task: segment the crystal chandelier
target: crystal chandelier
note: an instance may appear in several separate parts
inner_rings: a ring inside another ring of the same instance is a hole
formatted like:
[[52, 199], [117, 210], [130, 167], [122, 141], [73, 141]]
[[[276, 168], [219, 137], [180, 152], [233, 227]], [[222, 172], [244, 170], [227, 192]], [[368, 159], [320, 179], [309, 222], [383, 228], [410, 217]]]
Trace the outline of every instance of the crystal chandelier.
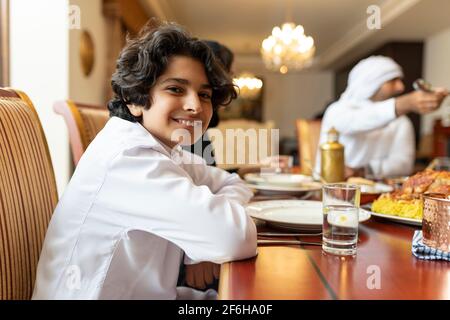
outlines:
[[239, 94], [242, 98], [249, 99], [253, 99], [257, 98], [262, 88], [263, 84], [262, 80], [256, 77], [249, 73], [242, 73], [238, 78], [234, 78], [233, 80], [234, 84], [238, 86], [239, 88]]
[[272, 34], [262, 42], [261, 53], [265, 64], [268, 69], [280, 72], [284, 74], [291, 70], [299, 70], [310, 65], [315, 52], [314, 39], [310, 36], [305, 36], [303, 26], [299, 25], [297, 26], [293, 23], [284, 23], [281, 28], [277, 26], [272, 29]]

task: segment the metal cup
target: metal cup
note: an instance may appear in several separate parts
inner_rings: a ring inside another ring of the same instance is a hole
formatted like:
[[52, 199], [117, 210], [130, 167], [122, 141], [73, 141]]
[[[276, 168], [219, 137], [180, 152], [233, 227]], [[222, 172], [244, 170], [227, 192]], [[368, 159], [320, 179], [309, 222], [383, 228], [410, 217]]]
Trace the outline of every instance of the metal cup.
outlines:
[[444, 251], [450, 251], [450, 195], [435, 193], [424, 194], [424, 200], [423, 223], [422, 227], [424, 244], [430, 247]]

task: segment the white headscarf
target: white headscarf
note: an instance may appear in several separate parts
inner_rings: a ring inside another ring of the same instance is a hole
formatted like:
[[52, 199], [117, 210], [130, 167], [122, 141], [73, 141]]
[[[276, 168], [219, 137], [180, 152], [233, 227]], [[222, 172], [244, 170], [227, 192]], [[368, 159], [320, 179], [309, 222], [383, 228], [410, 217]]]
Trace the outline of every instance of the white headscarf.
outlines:
[[403, 77], [402, 69], [395, 61], [390, 58], [382, 56], [371, 56], [371, 57], [361, 60], [351, 71], [349, 75], [348, 84], [345, 92], [341, 95], [340, 100], [366, 100], [371, 98], [381, 87], [385, 82], [399, 77]]

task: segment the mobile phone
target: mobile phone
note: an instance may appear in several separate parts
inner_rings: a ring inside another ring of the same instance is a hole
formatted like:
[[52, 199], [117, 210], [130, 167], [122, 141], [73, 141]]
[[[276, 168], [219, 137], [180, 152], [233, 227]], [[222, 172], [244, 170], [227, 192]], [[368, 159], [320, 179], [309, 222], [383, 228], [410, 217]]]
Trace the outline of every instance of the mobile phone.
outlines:
[[420, 78], [413, 82], [413, 88], [416, 90], [421, 90], [427, 92], [434, 92], [434, 89], [432, 85], [428, 82], [423, 79]]

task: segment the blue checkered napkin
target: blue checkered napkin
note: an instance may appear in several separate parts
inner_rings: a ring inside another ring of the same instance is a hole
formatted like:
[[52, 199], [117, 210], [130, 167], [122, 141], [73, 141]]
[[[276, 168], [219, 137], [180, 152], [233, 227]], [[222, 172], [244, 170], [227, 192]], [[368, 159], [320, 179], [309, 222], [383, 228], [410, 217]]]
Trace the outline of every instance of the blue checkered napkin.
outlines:
[[429, 247], [423, 243], [423, 235], [421, 230], [416, 230], [413, 237], [412, 248], [412, 252], [414, 256], [420, 259], [429, 260], [441, 260], [450, 261], [450, 253], [437, 249]]

